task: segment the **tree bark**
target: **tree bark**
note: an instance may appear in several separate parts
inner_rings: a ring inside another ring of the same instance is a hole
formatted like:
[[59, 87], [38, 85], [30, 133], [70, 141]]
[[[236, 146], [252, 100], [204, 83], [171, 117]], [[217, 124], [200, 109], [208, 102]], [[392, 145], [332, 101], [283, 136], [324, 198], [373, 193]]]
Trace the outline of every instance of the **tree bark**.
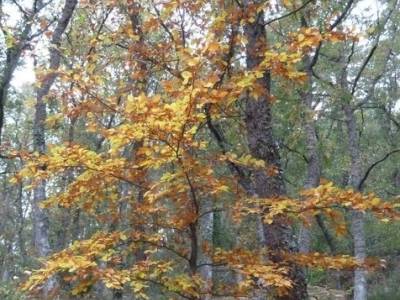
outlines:
[[[304, 188], [308, 189], [316, 187], [319, 185], [321, 170], [319, 153], [318, 152], [318, 143], [314, 115], [314, 111], [312, 105], [313, 100], [312, 89], [312, 72], [308, 67], [307, 74], [308, 80], [306, 90], [301, 96], [302, 103], [304, 110], [304, 129], [306, 137], [306, 150], [308, 162], [307, 165], [307, 173]], [[302, 253], [307, 253], [310, 251], [311, 237], [310, 231], [306, 226], [301, 226], [299, 236], [299, 251]], [[311, 60], [307, 59], [307, 64], [308, 66]]]
[[[268, 166], [277, 172], [273, 175], [269, 175], [263, 170], [255, 171], [253, 175], [253, 182], [257, 196], [262, 197], [277, 197], [286, 194], [283, 180], [277, 141], [273, 135], [273, 122], [271, 109], [271, 105], [269, 101], [270, 85], [271, 80], [269, 72], [265, 72], [263, 77], [259, 79], [257, 83], [264, 88], [264, 94], [255, 99], [249, 95], [246, 101], [245, 120], [249, 150], [253, 156], [266, 162]], [[282, 261], [279, 251], [292, 252], [296, 252], [297, 248], [294, 236], [290, 227], [284, 218], [275, 220], [271, 225], [264, 224], [263, 227], [265, 239], [265, 246], [274, 253], [269, 257], [273, 261], [278, 262]], [[267, 48], [267, 41], [265, 27], [263, 24], [264, 16], [262, 11], [256, 15], [255, 22], [244, 25], [244, 33], [247, 39], [246, 52], [246, 58], [247, 68], [251, 70], [258, 66], [263, 58], [262, 56]], [[307, 294], [306, 283], [302, 269], [295, 265], [289, 265], [289, 277], [292, 282], [293, 286], [289, 294], [278, 299], [294, 299], [298, 300], [307, 298]]]
[[[359, 184], [362, 178], [362, 165], [357, 122], [355, 112], [352, 106], [352, 101], [353, 95], [348, 84], [347, 66], [343, 65], [340, 81], [343, 97], [342, 109], [345, 119], [347, 138], [347, 148], [350, 158], [349, 183], [355, 190], [359, 190]], [[354, 255], [359, 262], [364, 262], [366, 255], [366, 248], [364, 226], [364, 216], [362, 212], [352, 211], [351, 220], [351, 233], [353, 237], [353, 247]], [[367, 289], [366, 272], [364, 268], [357, 268], [354, 272], [354, 285], [353, 300], [367, 300]]]
[[198, 226], [197, 233], [198, 231], [198, 254], [197, 271], [205, 284], [202, 290], [202, 299], [207, 300], [211, 299], [212, 288], [213, 284], [213, 277], [212, 258], [209, 254], [204, 251], [205, 248], [212, 249], [213, 245], [213, 235], [214, 221], [213, 204], [212, 200], [208, 199], [204, 199], [200, 204], [200, 217], [197, 224]]
[[[361, 158], [359, 146], [359, 142], [356, 119], [354, 112], [350, 104], [346, 103], [343, 108], [345, 114], [348, 137], [348, 150], [351, 158], [350, 177], [350, 185], [357, 190], [362, 177]], [[364, 216], [362, 212], [353, 211], [351, 221], [351, 231], [353, 238], [354, 255], [358, 261], [363, 262], [366, 257], [366, 247], [364, 225]], [[367, 290], [366, 271], [362, 268], [357, 268], [354, 273], [354, 300], [363, 300], [367, 299]]]
[[[58, 21], [51, 40], [51, 45], [49, 49], [50, 57], [49, 68], [52, 73], [47, 76], [36, 92], [36, 98], [35, 113], [33, 129], [33, 140], [34, 150], [40, 154], [44, 154], [46, 149], [45, 135], [46, 106], [45, 99], [49, 91], [57, 76], [56, 71], [59, 67], [61, 59], [59, 48], [61, 42], [61, 38], [69, 23], [78, 0], [66, 0], [63, 8], [61, 17]], [[40, 257], [49, 255], [51, 250], [49, 240], [49, 222], [47, 214], [40, 206], [40, 202], [46, 199], [46, 183], [43, 179], [35, 188], [33, 192], [33, 214], [35, 247]], [[55, 284], [55, 280], [49, 280], [44, 288], [45, 296], [47, 298], [48, 292], [54, 288]]]
[[24, 236], [25, 219], [23, 209], [23, 187], [22, 182], [18, 184], [16, 199], [16, 206], [18, 219], [18, 245], [21, 257], [23, 267], [25, 267], [26, 262], [27, 254]]
[[7, 100], [10, 84], [13, 77], [13, 73], [17, 67], [23, 51], [27, 45], [32, 28], [32, 18], [26, 18], [24, 22], [23, 28], [18, 35], [18, 42], [10, 47], [6, 51], [6, 60], [4, 66], [0, 75], [0, 142], [1, 144], [4, 124], [4, 108]]

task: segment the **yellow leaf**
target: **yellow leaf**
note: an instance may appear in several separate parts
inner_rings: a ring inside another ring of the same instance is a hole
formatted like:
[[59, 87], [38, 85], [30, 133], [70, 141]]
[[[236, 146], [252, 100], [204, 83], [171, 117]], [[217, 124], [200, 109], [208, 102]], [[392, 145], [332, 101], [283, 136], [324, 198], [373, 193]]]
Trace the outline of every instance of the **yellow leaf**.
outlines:
[[375, 206], [379, 205], [381, 201], [380, 200], [379, 198], [374, 198], [371, 200], [371, 204], [374, 206]]
[[128, 240], [127, 239], [127, 236], [123, 233], [120, 234], [120, 239], [124, 241]]
[[198, 64], [199, 60], [196, 58], [192, 58], [188, 60], [187, 63], [190, 67], [196, 66]]
[[183, 81], [183, 85], [186, 85], [192, 77], [192, 73], [188, 71], [184, 71], [183, 73], [182, 71], [182, 76], [184, 80]]
[[219, 42], [213, 41], [208, 44], [208, 48], [207, 48], [209, 52], [214, 53], [219, 51], [220, 49], [220, 44], [218, 43]]

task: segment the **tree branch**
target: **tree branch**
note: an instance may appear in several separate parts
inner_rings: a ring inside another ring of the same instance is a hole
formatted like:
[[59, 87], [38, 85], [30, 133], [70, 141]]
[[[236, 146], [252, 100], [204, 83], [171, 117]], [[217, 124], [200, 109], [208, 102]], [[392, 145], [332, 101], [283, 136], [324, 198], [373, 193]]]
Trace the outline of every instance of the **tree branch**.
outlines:
[[364, 70], [368, 64], [375, 52], [378, 46], [379, 38], [378, 40], [372, 48], [363, 63], [357, 74], [352, 86], [351, 91], [351, 95], [354, 95], [358, 83]]
[[[382, 29], [377, 36], [375, 44], [370, 51], [367, 57], [364, 61], [356, 76], [355, 81], [354, 79], [353, 85], [351, 91], [351, 95], [354, 95], [358, 82], [364, 70], [373, 56], [379, 44], [380, 37], [383, 30], [391, 16], [395, 9], [397, 5], [398, 1], [396, 0], [393, 6], [385, 18], [382, 24]], [[378, 25], [380, 25], [378, 20]]]
[[275, 18], [268, 21], [261, 25], [265, 26], [269, 25], [274, 22], [281, 20], [294, 14], [305, 8], [309, 3], [313, 2], [313, 0], [308, 0], [299, 7], [294, 10], [280, 16]]
[[[349, 11], [354, 1], [355, 0], [349, 0], [346, 5], [346, 6], [341, 14], [329, 28], [329, 32], [330, 31], [337, 27], [336, 26], [340, 24]], [[316, 49], [315, 53], [308, 67], [311, 71], [316, 64], [318, 60], [321, 47], [322, 47], [322, 42], [320, 42]]]
[[388, 153], [382, 158], [370, 165], [370, 166], [365, 173], [363, 177], [358, 185], [358, 190], [362, 191], [365, 182], [373, 169], [379, 164], [383, 162], [392, 155], [396, 153], [400, 152], [400, 149], [396, 149]]

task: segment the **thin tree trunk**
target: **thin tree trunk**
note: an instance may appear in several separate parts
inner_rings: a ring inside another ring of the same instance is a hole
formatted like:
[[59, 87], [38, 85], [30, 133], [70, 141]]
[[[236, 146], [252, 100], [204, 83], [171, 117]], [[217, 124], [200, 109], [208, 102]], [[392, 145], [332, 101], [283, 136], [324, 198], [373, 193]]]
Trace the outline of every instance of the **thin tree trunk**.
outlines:
[[[320, 160], [318, 150], [318, 143], [314, 115], [314, 111], [312, 105], [313, 100], [312, 89], [312, 74], [309, 68], [307, 72], [308, 81], [307, 85], [307, 89], [301, 96], [304, 109], [304, 129], [306, 137], [306, 150], [308, 162], [307, 165], [307, 173], [304, 185], [305, 189], [313, 188], [319, 185], [321, 171]], [[299, 239], [299, 251], [302, 253], [306, 253], [310, 252], [311, 236], [309, 228], [303, 226], [300, 228]], [[309, 58], [306, 63], [309, 65]]]
[[1, 74], [0, 75], [0, 142], [1, 144], [4, 124], [4, 109], [8, 95], [10, 84], [13, 77], [13, 74], [17, 66], [21, 56], [24, 48], [25, 48], [31, 32], [32, 24], [32, 19], [26, 19], [22, 30], [18, 38], [18, 43], [7, 49], [6, 54], [6, 60]]
[[[357, 190], [362, 177], [361, 160], [359, 145], [359, 141], [355, 114], [349, 103], [346, 103], [343, 109], [345, 114], [348, 137], [348, 150], [351, 158], [350, 181], [351, 186]], [[362, 212], [353, 211], [351, 221], [351, 231], [353, 238], [354, 255], [358, 261], [363, 262], [366, 257], [366, 247], [364, 225], [364, 216]], [[363, 300], [367, 299], [367, 290], [366, 271], [362, 268], [357, 268], [354, 273], [354, 300]]]
[[[347, 138], [347, 150], [350, 157], [350, 165], [348, 173], [349, 175], [348, 183], [352, 186], [354, 190], [358, 190], [362, 175], [362, 165], [357, 122], [354, 108], [352, 106], [352, 99], [353, 95], [348, 84], [347, 65], [343, 61], [342, 71], [339, 80], [343, 96], [342, 109], [345, 119]], [[354, 255], [359, 262], [364, 262], [366, 255], [366, 248], [364, 226], [364, 217], [362, 212], [352, 211], [351, 218], [351, 231], [353, 239], [353, 247]], [[366, 272], [364, 268], [357, 268], [354, 272], [354, 283], [353, 300], [367, 300], [367, 289]], [[345, 60], [344, 56], [342, 59]]]
[[[61, 18], [59, 19], [51, 40], [51, 45], [49, 49], [50, 55], [50, 70], [53, 72], [42, 82], [40, 87], [36, 91], [36, 98], [35, 115], [33, 129], [33, 138], [34, 150], [41, 154], [45, 153], [46, 148], [45, 137], [46, 104], [44, 100], [48, 93], [57, 76], [56, 71], [59, 67], [61, 59], [59, 48], [61, 42], [61, 38], [68, 25], [78, 0], [66, 0], [62, 12]], [[47, 214], [40, 206], [40, 202], [46, 199], [46, 183], [43, 179], [35, 188], [33, 192], [33, 208], [34, 236], [35, 246], [38, 253], [41, 257], [49, 255], [51, 250], [49, 240], [49, 222]], [[55, 280], [49, 280], [44, 288], [45, 296], [47, 297], [48, 292], [54, 288], [55, 284]]]
[[204, 199], [200, 205], [200, 217], [197, 224], [198, 226], [197, 233], [198, 231], [198, 260], [197, 264], [198, 268], [198, 272], [201, 278], [205, 283], [201, 292], [203, 293], [202, 298], [203, 300], [207, 300], [211, 299], [211, 295], [213, 283], [213, 278], [212, 257], [204, 251], [205, 248], [212, 249], [213, 245], [213, 235], [214, 221], [213, 204], [212, 200], [208, 199]]
[[18, 186], [16, 200], [16, 204], [18, 219], [18, 244], [20, 252], [23, 267], [24, 266], [25, 267], [27, 255], [26, 247], [24, 237], [24, 229], [25, 223], [23, 209], [23, 187], [22, 183], [19, 183]]

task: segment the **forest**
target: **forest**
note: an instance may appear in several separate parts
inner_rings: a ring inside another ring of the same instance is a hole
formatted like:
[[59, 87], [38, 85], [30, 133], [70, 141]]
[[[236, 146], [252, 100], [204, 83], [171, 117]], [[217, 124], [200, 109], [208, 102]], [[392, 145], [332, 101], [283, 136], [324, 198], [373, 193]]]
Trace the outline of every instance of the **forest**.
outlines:
[[0, 0], [0, 300], [49, 299], [251, 300], [271, 299], [282, 300], [400, 300], [400, 33], [400, 0]]

